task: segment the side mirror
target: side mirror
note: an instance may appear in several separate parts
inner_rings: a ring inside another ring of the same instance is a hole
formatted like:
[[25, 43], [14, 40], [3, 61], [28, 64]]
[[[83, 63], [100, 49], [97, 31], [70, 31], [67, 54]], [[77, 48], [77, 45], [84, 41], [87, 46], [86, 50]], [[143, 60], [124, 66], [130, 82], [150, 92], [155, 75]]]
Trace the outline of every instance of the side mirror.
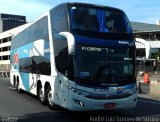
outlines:
[[59, 35], [61, 35], [61, 36], [66, 38], [67, 39], [68, 47], [68, 53], [72, 55], [75, 55], [75, 41], [74, 37], [71, 33], [67, 32], [60, 32]]

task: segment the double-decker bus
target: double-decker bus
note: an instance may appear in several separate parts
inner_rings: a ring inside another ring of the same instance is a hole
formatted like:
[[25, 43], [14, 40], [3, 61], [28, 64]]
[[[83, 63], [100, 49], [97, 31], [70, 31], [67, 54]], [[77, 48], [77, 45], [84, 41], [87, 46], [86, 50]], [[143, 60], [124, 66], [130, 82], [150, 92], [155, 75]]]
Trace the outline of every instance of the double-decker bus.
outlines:
[[47, 104], [51, 108], [55, 108], [56, 106], [60, 106], [70, 110], [77, 111], [96, 110], [100, 110], [124, 108], [132, 108], [136, 106], [137, 100], [137, 92], [135, 66], [135, 42], [129, 21], [123, 11], [115, 8], [84, 3], [63, 3], [53, 8], [49, 12], [32, 23], [26, 28], [18, 34], [13, 36], [11, 43], [11, 83], [16, 87], [18, 91], [23, 90], [28, 92], [37, 96], [42, 104]]

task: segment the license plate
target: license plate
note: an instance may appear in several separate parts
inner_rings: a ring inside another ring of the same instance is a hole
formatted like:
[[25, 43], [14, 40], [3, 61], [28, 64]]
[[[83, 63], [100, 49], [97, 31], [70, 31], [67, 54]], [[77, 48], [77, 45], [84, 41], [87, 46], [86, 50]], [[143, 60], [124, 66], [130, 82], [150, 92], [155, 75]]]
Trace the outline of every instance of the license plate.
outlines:
[[117, 105], [114, 103], [105, 103], [104, 106], [104, 108], [113, 108]]

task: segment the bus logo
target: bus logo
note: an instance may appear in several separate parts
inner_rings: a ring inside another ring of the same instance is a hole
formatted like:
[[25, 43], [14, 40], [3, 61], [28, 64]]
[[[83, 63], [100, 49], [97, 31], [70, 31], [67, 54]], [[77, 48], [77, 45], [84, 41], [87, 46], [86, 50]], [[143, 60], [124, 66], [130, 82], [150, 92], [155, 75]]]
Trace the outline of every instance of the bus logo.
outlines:
[[129, 42], [127, 41], [118, 41], [119, 44], [125, 45], [129, 45]]
[[122, 87], [118, 87], [117, 90], [117, 94], [122, 94], [125, 90], [126, 89]]

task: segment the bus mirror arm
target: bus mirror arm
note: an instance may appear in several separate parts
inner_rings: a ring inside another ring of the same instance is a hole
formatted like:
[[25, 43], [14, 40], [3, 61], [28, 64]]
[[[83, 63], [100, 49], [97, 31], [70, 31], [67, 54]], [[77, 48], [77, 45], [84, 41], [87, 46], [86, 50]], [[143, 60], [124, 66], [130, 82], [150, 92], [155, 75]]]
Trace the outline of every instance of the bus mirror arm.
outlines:
[[58, 33], [56, 33], [55, 32], [54, 37], [56, 41], [67, 40], [66, 37], [63, 36]]
[[66, 38], [67, 39], [68, 47], [68, 53], [72, 55], [75, 55], [75, 41], [74, 37], [71, 33], [67, 32], [61, 32], [58, 34]]

